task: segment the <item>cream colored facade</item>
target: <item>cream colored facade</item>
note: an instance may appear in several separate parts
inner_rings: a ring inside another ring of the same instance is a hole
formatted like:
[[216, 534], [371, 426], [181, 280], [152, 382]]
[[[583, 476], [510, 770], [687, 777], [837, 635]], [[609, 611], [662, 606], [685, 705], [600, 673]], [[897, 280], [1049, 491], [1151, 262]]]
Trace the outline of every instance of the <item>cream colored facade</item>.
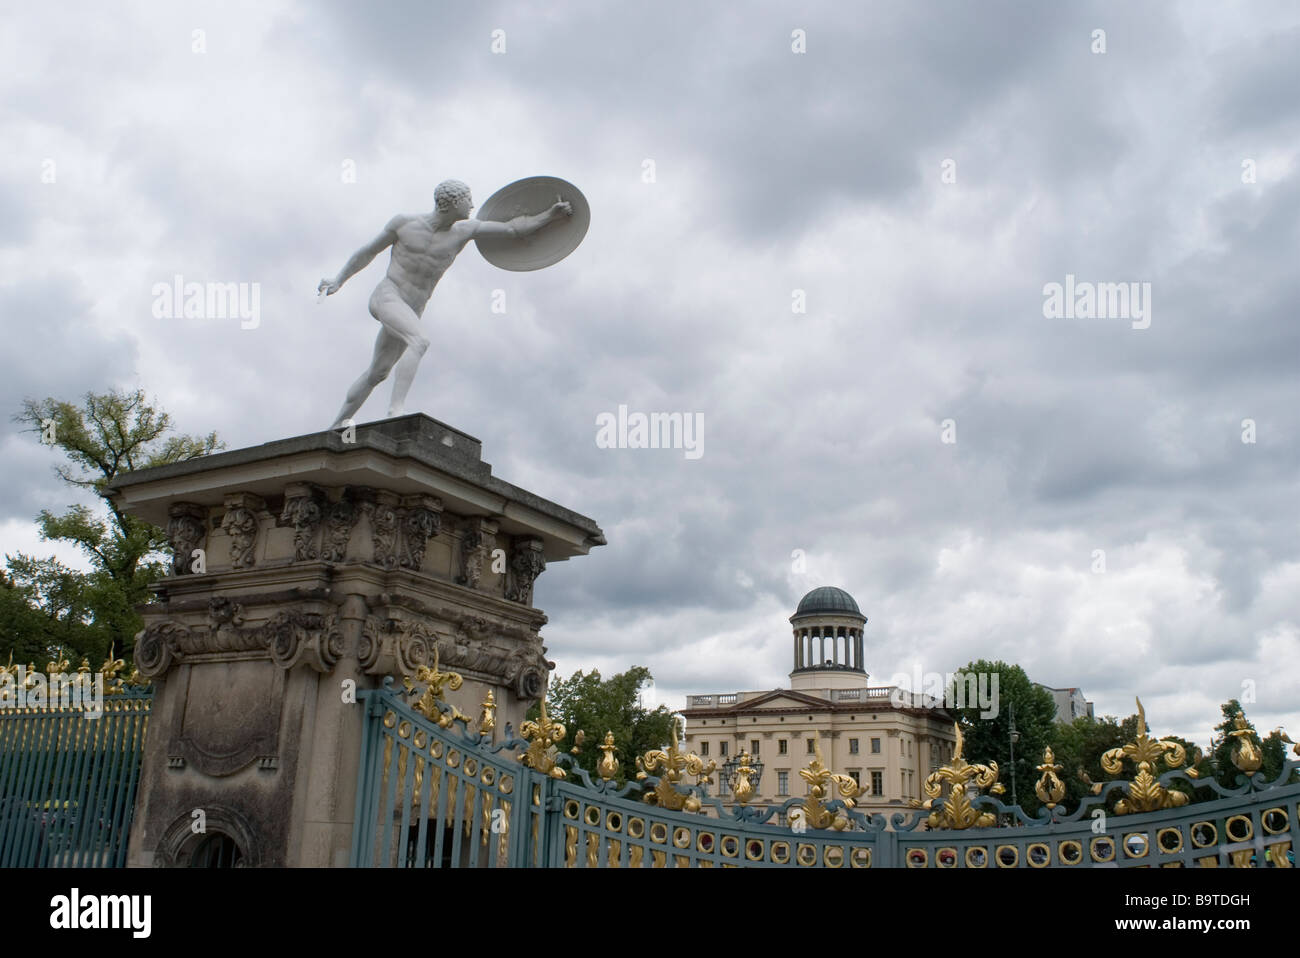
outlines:
[[[720, 766], [743, 751], [763, 764], [758, 791], [749, 804], [758, 808], [807, 794], [807, 785], [798, 772], [814, 762], [816, 745], [830, 770], [855, 777], [864, 789], [856, 807], [865, 812], [900, 811], [912, 799], [923, 799], [922, 784], [931, 771], [951, 759], [955, 743], [952, 716], [942, 708], [925, 707], [930, 700], [892, 687], [872, 687], [862, 663], [864, 656], [863, 627], [866, 621], [851, 596], [839, 589], [819, 588], [805, 596], [791, 621], [794, 631], [794, 662], [789, 689], [698, 694], [687, 697], [685, 747]], [[728, 801], [731, 795], [720, 770], [710, 791]]]

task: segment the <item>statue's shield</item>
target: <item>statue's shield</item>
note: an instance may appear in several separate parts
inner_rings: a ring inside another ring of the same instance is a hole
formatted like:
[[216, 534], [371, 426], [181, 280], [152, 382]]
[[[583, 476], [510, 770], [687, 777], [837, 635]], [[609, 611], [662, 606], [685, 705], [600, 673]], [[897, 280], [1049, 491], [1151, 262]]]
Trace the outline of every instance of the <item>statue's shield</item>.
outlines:
[[480, 220], [504, 222], [522, 215], [533, 215], [547, 210], [560, 199], [572, 205], [572, 215], [552, 222], [528, 238], [482, 237], [475, 239], [480, 252], [489, 263], [504, 269], [515, 271], [530, 271], [546, 267], [560, 261], [577, 248], [586, 234], [590, 221], [590, 210], [587, 200], [577, 188], [565, 180], [553, 177], [539, 176], [518, 180], [500, 189], [484, 202], [477, 213]]

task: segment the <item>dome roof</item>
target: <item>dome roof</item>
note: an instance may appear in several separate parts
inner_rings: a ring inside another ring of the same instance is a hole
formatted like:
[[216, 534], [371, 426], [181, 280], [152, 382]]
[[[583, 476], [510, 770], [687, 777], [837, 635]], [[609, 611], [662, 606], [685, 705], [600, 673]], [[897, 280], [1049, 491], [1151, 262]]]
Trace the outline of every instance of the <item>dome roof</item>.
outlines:
[[800, 616], [827, 613], [838, 614], [862, 615], [856, 602], [850, 594], [840, 588], [823, 586], [812, 590], [801, 599], [795, 613], [796, 617]]

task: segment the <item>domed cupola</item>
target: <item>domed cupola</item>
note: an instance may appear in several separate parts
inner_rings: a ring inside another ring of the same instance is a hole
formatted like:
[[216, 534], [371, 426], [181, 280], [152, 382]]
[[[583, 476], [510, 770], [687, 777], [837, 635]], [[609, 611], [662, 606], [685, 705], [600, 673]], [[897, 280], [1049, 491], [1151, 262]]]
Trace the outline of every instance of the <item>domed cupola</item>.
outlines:
[[863, 663], [864, 644], [863, 627], [867, 620], [850, 594], [840, 588], [824, 586], [812, 590], [803, 597], [790, 621], [794, 632], [794, 672], [831, 671], [847, 671], [865, 674]]

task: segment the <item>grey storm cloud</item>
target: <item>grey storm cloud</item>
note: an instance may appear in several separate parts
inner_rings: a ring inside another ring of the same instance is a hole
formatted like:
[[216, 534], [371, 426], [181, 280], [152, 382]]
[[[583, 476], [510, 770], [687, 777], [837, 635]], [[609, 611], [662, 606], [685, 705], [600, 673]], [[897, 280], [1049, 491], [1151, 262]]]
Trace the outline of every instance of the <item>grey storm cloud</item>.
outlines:
[[[313, 290], [395, 212], [429, 208], [438, 180], [466, 179], [480, 204], [501, 183], [537, 172], [570, 178], [590, 199], [594, 221], [583, 246], [562, 264], [533, 274], [503, 274], [468, 249], [436, 290], [424, 319], [434, 343], [417, 376], [410, 405], [479, 436], [497, 475], [597, 519], [610, 544], [547, 570], [536, 586], [558, 668], [651, 666], [661, 698], [785, 682], [789, 616], [803, 591], [828, 583], [849, 589], [867, 614], [868, 668], [881, 683], [914, 663], [943, 672], [980, 657], [1015, 660], [1046, 685], [1080, 685], [1102, 711], [1126, 716], [1141, 693], [1153, 725], [1205, 740], [1221, 702], [1258, 683], [1257, 723], [1294, 723], [1300, 667], [1297, 409], [1300, 117], [1294, 97], [1300, 16], [1290, 5], [953, 3], [853, 7], [833, 3], [718, 5], [328, 3], [129, 8], [91, 31], [92, 5], [30, 8], [11, 16], [13, 69], [6, 75], [0, 230], [1, 395], [12, 412], [21, 400], [141, 384], [192, 434], [216, 429], [232, 449], [323, 428], [368, 357], [376, 327], [365, 306], [378, 263], [321, 306]], [[261, 284], [262, 325], [153, 316], [152, 287], [175, 277]], [[704, 415], [704, 455], [597, 447], [596, 418], [619, 407]], [[1046, 318], [1043, 288], [1071, 274], [1081, 281], [1151, 283], [1152, 320]], [[25, 521], [66, 498], [49, 476], [50, 457], [5, 420], [0, 520]], [[45, 159], [58, 160], [58, 183], [40, 182]], [[361, 413], [383, 415], [384, 386]]]

